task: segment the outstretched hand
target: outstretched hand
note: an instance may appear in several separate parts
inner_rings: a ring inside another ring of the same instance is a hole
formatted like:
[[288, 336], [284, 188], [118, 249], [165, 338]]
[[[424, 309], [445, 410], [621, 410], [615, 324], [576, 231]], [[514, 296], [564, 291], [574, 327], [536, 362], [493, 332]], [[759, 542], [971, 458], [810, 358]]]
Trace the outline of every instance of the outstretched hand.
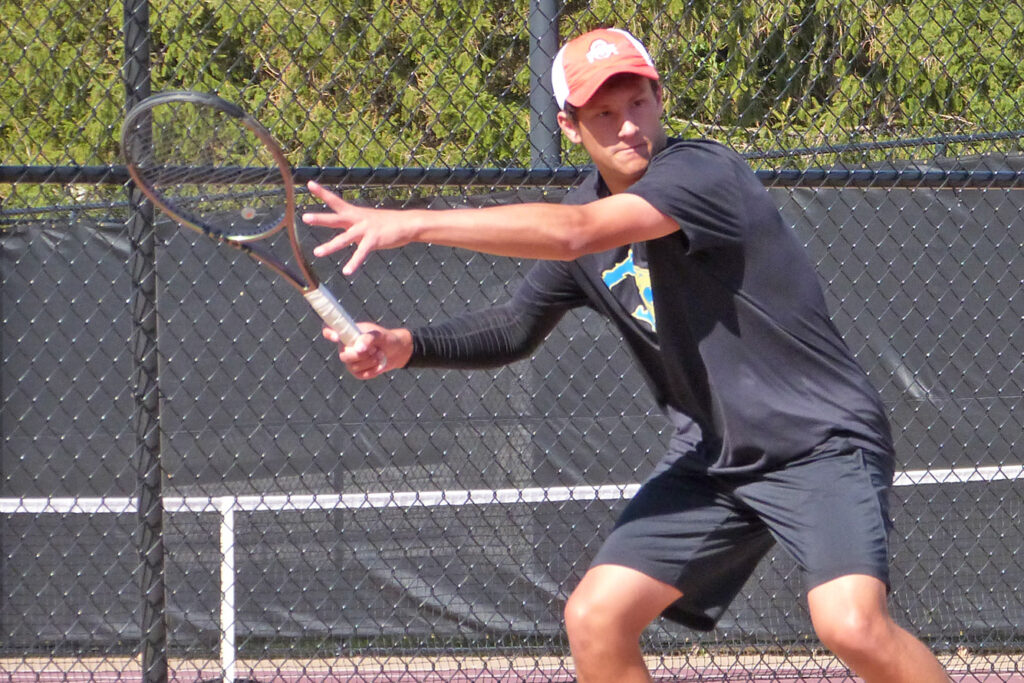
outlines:
[[316, 247], [313, 252], [316, 257], [326, 256], [352, 245], [357, 247], [342, 269], [343, 274], [350, 276], [361, 266], [370, 252], [381, 249], [388, 249], [403, 246], [413, 241], [414, 232], [402, 211], [377, 209], [357, 206], [346, 201], [336, 194], [311, 180], [307, 185], [311, 194], [321, 200], [328, 208], [329, 212], [303, 214], [302, 221], [309, 225], [328, 227], [344, 231], [339, 235]]

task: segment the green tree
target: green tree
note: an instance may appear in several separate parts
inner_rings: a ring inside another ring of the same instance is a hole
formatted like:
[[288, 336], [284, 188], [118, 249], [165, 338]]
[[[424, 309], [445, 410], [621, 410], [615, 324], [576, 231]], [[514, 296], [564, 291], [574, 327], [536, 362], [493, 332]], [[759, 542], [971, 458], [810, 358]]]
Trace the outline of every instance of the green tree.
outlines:
[[[214, 91], [247, 107], [283, 140], [294, 165], [367, 167], [525, 166], [529, 164], [528, 1], [440, 0], [274, 0], [153, 0], [152, 89], [190, 88]], [[906, 138], [1022, 129], [1019, 103], [1024, 95], [1024, 11], [1017, 2], [997, 6], [982, 0], [764, 0], [727, 3], [710, 0], [649, 0], [627, 5], [609, 0], [568, 0], [560, 18], [563, 37], [603, 24], [626, 27], [648, 43], [663, 73], [668, 96], [668, 126], [677, 135], [714, 137], [748, 152]], [[88, 0], [0, 0], [0, 154], [4, 165], [118, 164], [117, 139], [124, 106], [121, 4]], [[813, 165], [874, 160], [921, 151], [901, 150], [850, 157], [822, 155], [778, 163]], [[951, 153], [994, 152], [1020, 148], [1013, 142], [950, 147]], [[585, 161], [579, 150], [567, 150], [568, 163]]]

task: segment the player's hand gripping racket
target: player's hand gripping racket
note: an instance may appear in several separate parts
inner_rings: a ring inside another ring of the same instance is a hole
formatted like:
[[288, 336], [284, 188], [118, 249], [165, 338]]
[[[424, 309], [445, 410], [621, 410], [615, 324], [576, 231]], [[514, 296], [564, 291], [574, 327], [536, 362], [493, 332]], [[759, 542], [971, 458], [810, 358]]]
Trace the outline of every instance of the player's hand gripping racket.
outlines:
[[[122, 127], [121, 144], [129, 173], [143, 194], [178, 223], [239, 249], [267, 265], [298, 289], [329, 327], [336, 331], [345, 345], [351, 345], [360, 333], [355, 323], [330, 292], [321, 285], [303, 253], [295, 226], [295, 187], [289, 163], [270, 131], [236, 105], [205, 92], [172, 91], [150, 96], [131, 109]], [[295, 258], [292, 268], [255, 243], [282, 231], [286, 231]]]

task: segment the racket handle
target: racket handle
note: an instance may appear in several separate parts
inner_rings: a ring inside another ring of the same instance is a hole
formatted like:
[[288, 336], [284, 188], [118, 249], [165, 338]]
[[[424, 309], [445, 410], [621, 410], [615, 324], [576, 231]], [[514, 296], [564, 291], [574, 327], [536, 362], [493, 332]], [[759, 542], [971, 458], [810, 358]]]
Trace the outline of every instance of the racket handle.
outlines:
[[305, 293], [304, 297], [329, 327], [336, 331], [345, 345], [351, 345], [359, 336], [360, 332], [356, 324], [330, 291], [321, 285], [316, 289]]

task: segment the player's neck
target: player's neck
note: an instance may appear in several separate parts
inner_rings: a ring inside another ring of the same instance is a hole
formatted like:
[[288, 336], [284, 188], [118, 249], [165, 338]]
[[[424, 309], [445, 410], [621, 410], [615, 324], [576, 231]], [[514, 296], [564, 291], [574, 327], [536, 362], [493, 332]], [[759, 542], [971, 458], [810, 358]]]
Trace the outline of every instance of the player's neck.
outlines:
[[[643, 177], [649, 167], [650, 158], [643, 167], [630, 170], [618, 168], [611, 164], [603, 164], [595, 162], [598, 171], [605, 185], [611, 194], [617, 194], [623, 192]], [[663, 132], [654, 140], [650, 150], [650, 155], [652, 159], [667, 146], [667, 135]]]

